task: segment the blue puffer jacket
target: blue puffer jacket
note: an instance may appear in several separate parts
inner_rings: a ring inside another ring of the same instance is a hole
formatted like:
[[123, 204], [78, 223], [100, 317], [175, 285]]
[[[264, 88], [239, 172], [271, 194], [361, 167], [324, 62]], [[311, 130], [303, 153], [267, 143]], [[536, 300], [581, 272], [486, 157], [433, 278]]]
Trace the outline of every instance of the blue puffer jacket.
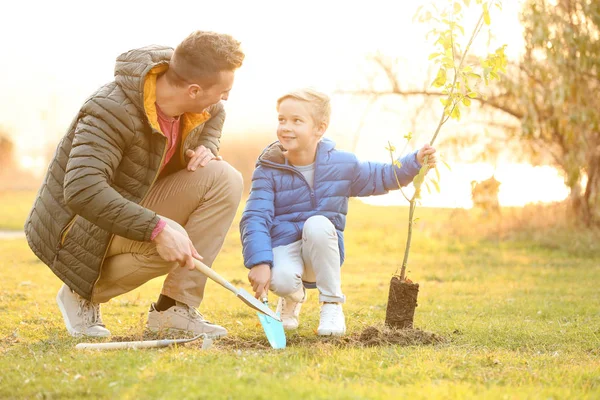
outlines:
[[257, 161], [257, 166], [253, 174], [251, 189], [240, 224], [240, 230], [243, 247], [244, 264], [248, 268], [264, 263], [273, 265], [273, 248], [292, 243], [301, 239], [304, 224], [307, 219], [316, 215], [323, 215], [331, 221], [337, 230], [340, 253], [340, 266], [344, 259], [344, 248], [343, 233], [346, 223], [349, 197], [380, 195], [399, 188], [392, 168], [396, 168], [399, 181], [402, 186], [409, 184], [419, 171], [420, 167], [416, 157], [416, 152], [411, 153], [399, 160], [402, 164], [401, 168], [395, 167], [391, 164], [359, 161], [353, 153], [335, 150], [335, 142], [324, 138], [318, 145], [316, 158], [313, 190], [300, 172], [286, 161], [280, 142], [275, 142], [265, 149]]

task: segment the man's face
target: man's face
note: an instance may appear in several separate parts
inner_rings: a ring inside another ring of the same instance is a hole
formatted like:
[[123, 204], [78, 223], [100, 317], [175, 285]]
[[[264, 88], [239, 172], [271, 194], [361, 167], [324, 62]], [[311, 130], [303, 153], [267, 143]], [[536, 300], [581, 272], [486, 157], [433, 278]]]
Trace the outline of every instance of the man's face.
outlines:
[[277, 136], [284, 149], [291, 153], [316, 152], [317, 145], [324, 132], [323, 127], [315, 125], [311, 112], [311, 105], [307, 102], [289, 98], [285, 98], [280, 104], [278, 110], [278, 116], [279, 122], [277, 132]]
[[200, 113], [206, 109], [222, 100], [227, 100], [234, 82], [234, 71], [220, 71], [217, 75], [216, 81], [210, 86], [205, 89], [201, 86], [197, 84], [190, 85], [188, 88], [188, 94], [190, 99], [188, 112]]

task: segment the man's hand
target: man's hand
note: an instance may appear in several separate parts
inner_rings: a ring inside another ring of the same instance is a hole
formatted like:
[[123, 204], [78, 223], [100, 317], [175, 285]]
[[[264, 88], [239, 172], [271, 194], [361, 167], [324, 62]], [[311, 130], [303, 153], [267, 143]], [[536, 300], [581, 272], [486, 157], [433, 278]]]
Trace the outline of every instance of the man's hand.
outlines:
[[250, 271], [248, 275], [249, 282], [251, 283], [256, 298], [259, 299], [262, 295], [268, 291], [270, 285], [271, 275], [271, 270], [269, 264], [260, 264], [253, 267]]
[[425, 162], [425, 157], [428, 156], [428, 164], [430, 168], [435, 168], [437, 160], [435, 155], [436, 149], [432, 147], [428, 144], [426, 144], [418, 151], [417, 155], [417, 159], [418, 161], [422, 166]]
[[221, 156], [215, 157], [211, 151], [202, 145], [193, 150], [189, 149], [185, 152], [186, 156], [190, 158], [187, 167], [187, 171], [195, 171], [199, 167], [203, 167], [207, 165], [211, 160], [222, 160]]
[[166, 225], [162, 231], [155, 237], [154, 241], [156, 244], [157, 251], [161, 257], [166, 261], [172, 262], [174, 261], [178, 262], [181, 267], [187, 267], [191, 270], [195, 269], [193, 258], [200, 260], [204, 259], [196, 250], [188, 236], [167, 225]]

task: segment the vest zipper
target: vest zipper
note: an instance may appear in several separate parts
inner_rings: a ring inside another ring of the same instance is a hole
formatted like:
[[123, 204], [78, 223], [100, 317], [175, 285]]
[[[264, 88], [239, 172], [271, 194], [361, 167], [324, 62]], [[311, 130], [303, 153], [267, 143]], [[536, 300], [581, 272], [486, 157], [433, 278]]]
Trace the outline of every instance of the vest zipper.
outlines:
[[57, 250], [60, 250], [64, 245], [66, 238], [67, 235], [73, 226], [77, 217], [77, 214], [75, 214], [64, 228], [61, 230], [59, 242], [57, 246]]

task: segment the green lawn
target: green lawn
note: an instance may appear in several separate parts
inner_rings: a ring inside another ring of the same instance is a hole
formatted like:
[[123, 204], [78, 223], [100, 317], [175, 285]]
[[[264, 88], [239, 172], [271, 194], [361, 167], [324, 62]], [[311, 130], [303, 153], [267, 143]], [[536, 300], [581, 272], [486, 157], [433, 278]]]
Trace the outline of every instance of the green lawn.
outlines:
[[0, 230], [23, 231], [24, 221], [32, 206], [37, 192], [33, 191], [0, 191]]
[[[300, 331], [288, 335], [289, 347], [282, 351], [268, 350], [256, 314], [242, 305], [231, 293], [210, 281], [202, 311], [208, 319], [223, 325], [230, 331], [230, 338], [215, 342], [214, 348], [205, 352], [196, 343], [171, 349], [106, 352], [79, 352], [73, 348], [78, 341], [68, 336], [54, 299], [61, 282], [29, 251], [24, 239], [0, 241], [0, 363], [0, 398], [164, 398], [301, 399], [422, 398], [549, 399], [600, 398], [600, 251], [571, 251], [572, 233], [559, 243], [535, 240], [527, 235], [516, 235], [510, 240], [487, 239], [479, 233], [468, 234], [469, 229], [450, 229], [454, 225], [474, 224], [478, 220], [468, 213], [458, 218], [452, 210], [420, 209], [408, 276], [421, 284], [415, 323], [420, 328], [446, 337], [448, 341], [438, 345], [361, 347], [355, 344], [315, 337], [318, 322], [317, 294], [312, 290], [302, 312]], [[343, 287], [348, 300], [345, 306], [349, 337], [359, 334], [366, 326], [383, 324], [389, 279], [400, 260], [405, 237], [406, 208], [379, 208], [352, 201], [347, 231], [347, 260], [343, 267]], [[112, 301], [103, 308], [104, 321], [115, 336], [142, 337], [147, 309], [160, 291], [160, 278], [137, 290]], [[236, 222], [214, 267], [224, 276], [249, 290], [241, 260]], [[22, 226], [23, 214], [14, 216]]]

